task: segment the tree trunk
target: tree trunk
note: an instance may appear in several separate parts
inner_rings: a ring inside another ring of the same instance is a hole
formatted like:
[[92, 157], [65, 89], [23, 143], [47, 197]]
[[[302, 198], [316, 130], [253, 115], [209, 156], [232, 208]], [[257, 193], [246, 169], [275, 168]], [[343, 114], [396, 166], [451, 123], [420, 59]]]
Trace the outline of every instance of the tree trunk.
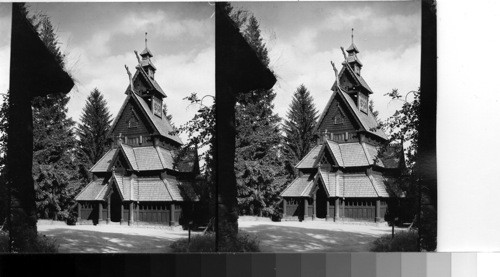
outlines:
[[234, 238], [237, 234], [238, 230], [238, 223], [237, 200], [236, 179], [234, 171], [235, 150], [235, 98], [233, 92], [229, 86], [216, 80], [216, 101], [217, 105], [216, 110], [216, 133], [217, 137], [216, 141], [217, 167], [216, 173], [217, 177], [218, 220], [217, 224], [218, 228], [217, 237], [217, 242], [220, 243], [225, 240]]

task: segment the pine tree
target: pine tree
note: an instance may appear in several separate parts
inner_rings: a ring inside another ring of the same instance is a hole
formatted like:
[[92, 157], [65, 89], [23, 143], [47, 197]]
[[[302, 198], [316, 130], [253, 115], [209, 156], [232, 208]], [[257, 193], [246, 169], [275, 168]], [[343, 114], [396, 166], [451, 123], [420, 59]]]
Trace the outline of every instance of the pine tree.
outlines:
[[318, 112], [314, 106], [312, 97], [307, 89], [304, 85], [300, 85], [294, 94], [292, 102], [287, 113], [287, 118], [284, 123], [285, 141], [288, 157], [292, 164], [295, 164], [305, 156], [314, 144], [313, 132], [318, 116]]
[[[67, 117], [67, 105], [69, 101], [69, 96], [62, 94], [52, 94], [45, 97], [37, 97], [32, 101], [33, 109], [33, 176], [35, 184], [37, 209], [39, 218], [67, 219], [70, 215], [70, 210], [74, 203], [73, 196], [82, 181], [77, 166], [75, 149], [76, 145], [76, 140], [72, 130], [75, 124], [73, 120]], [[40, 15], [39, 34], [41, 39], [47, 47], [54, 55], [61, 66], [64, 67], [64, 57], [58, 46], [59, 42], [48, 16]]]
[[[284, 163], [280, 160], [282, 140], [279, 127], [280, 119], [278, 115], [273, 112], [273, 103], [276, 93], [272, 90], [256, 90], [238, 97], [236, 108], [236, 138], [235, 161], [235, 171], [237, 180], [238, 202], [241, 214], [275, 215], [278, 213], [279, 195], [287, 179]], [[236, 22], [237, 26], [244, 30], [243, 34], [245, 38], [265, 66], [269, 66], [268, 52], [260, 33], [259, 24], [256, 18], [252, 15], [248, 20], [240, 18], [244, 22]], [[234, 12], [231, 18], [235, 19]]]
[[83, 153], [83, 157], [88, 163], [88, 165], [93, 165], [102, 157], [109, 148], [109, 144], [107, 140], [107, 135], [110, 129], [111, 119], [107, 103], [102, 94], [96, 87], [88, 97], [80, 119], [81, 123], [79, 124], [76, 132], [79, 138], [78, 144], [79, 150]]

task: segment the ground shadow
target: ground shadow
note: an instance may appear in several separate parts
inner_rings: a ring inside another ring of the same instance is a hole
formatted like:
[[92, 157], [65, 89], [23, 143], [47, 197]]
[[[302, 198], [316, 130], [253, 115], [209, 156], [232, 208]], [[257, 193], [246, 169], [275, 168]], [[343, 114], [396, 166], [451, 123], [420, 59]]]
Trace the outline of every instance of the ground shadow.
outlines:
[[[314, 229], [298, 227], [269, 225], [262, 224], [241, 228], [243, 231], [257, 235], [260, 241], [260, 247], [262, 252], [364, 252], [369, 251], [372, 242], [383, 235], [362, 232], [334, 230]], [[390, 234], [390, 231], [378, 231], [382, 233]]]
[[70, 229], [56, 228], [54, 229], [44, 230], [41, 234], [54, 238], [59, 246], [59, 252], [64, 253], [163, 253], [170, 252], [170, 244], [178, 239], [186, 236], [178, 234], [167, 237], [162, 237], [147, 235], [134, 235], [117, 233], [86, 230]]

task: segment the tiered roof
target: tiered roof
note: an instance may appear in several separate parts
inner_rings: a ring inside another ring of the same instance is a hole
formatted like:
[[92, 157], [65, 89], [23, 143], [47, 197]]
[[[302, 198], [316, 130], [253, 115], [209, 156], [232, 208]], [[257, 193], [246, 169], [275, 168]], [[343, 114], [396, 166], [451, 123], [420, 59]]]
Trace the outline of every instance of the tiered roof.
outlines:
[[[165, 170], [165, 169], [174, 170], [182, 172], [192, 172], [195, 165], [195, 161], [191, 161], [192, 156], [196, 153], [179, 153], [179, 150], [168, 150], [162, 147], [146, 146], [133, 147], [122, 143], [119, 147], [111, 149], [89, 170], [94, 173], [103, 172], [112, 172], [114, 162], [118, 157], [119, 153], [122, 153], [131, 167], [132, 170], [137, 171], [142, 171]], [[188, 157], [188, 159], [182, 159], [179, 155], [181, 154]], [[175, 160], [180, 160], [180, 162], [176, 164]]]
[[374, 146], [370, 144], [357, 142], [339, 143], [327, 139], [323, 144], [315, 146], [296, 166], [296, 168], [301, 169], [317, 168], [324, 151], [328, 151], [334, 159], [337, 166], [345, 168], [352, 167], [359, 167], [376, 166], [384, 168], [398, 168], [400, 163], [401, 155], [400, 149], [402, 145], [391, 145], [387, 147], [378, 146]]
[[94, 201], [105, 200], [113, 184], [118, 190], [122, 201], [199, 201], [192, 187], [192, 183], [188, 181], [180, 180], [170, 176], [163, 178], [158, 176], [154, 177], [139, 177], [134, 175], [126, 176], [114, 172], [109, 178], [100, 178], [93, 181], [81, 192], [76, 197], [76, 201]]

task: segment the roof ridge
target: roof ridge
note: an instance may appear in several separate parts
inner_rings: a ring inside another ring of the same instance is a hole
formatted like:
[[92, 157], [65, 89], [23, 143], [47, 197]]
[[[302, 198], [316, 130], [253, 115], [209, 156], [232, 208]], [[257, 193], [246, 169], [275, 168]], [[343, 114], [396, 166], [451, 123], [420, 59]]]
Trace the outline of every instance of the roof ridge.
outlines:
[[163, 169], [167, 168], [166, 166], [166, 162], [164, 160], [163, 156], [160, 152], [159, 146], [157, 145], [155, 146], [154, 147], [159, 158], [160, 162], [162, 165]]
[[[330, 193], [326, 184], [327, 183], [324, 178], [323, 174], [327, 174], [328, 175], [328, 172], [323, 172], [320, 167], [318, 171], [318, 172], [322, 181], [323, 181], [323, 187], [325, 190], [329, 198], [330, 197], [331, 197]], [[328, 185], [329, 183], [329, 175], [328, 177], [327, 175], [328, 181]]]
[[106, 187], [109, 187], [109, 183], [106, 183], [106, 185], [102, 186], [101, 190], [99, 192], [95, 197], [94, 199], [97, 200], [98, 198]]
[[[92, 172], [95, 166], [100, 163], [109, 152], [114, 150], [118, 148], [111, 148], [90, 168], [89, 172]], [[116, 151], [112, 158], [113, 159], [115, 154], [116, 154]]]
[[313, 180], [309, 181], [302, 192], [301, 191], [301, 196], [304, 196], [304, 194], [310, 187], [311, 186], [314, 184], [314, 177]]
[[[117, 175], [113, 170], [112, 175], [112, 179], [113, 177], [116, 183], [116, 185], [118, 188], [119, 193], [122, 199], [122, 201], [125, 200], [124, 196], [121, 190], [122, 190], [118, 184]], [[122, 179], [121, 181], [123, 186], [123, 175], [118, 174]]]
[[378, 197], [381, 197], [381, 194], [377, 188], [377, 186], [376, 186], [372, 176], [371, 175], [371, 174], [367, 172], [367, 174], [366, 174], [368, 177], [372, 186], [374, 189]]
[[338, 143], [336, 143], [339, 149], [340, 157], [340, 158], [342, 161], [342, 167], [346, 167], [345, 164], [345, 162], [343, 158], [342, 149], [340, 148], [340, 144]]
[[374, 160], [373, 159], [370, 163], [370, 155], [367, 149], [366, 148], [365, 144], [366, 143], [362, 142], [360, 143], [363, 149], [363, 151], [367, 160], [368, 164], [371, 165], [372, 165], [372, 164]]
[[[328, 112], [328, 109], [333, 101], [335, 95], [338, 92], [334, 91], [333, 92], [330, 97], [330, 98], [325, 107], [317, 122], [317, 123], [313, 130], [313, 133], [316, 133], [317, 131], [317, 130], [321, 124], [321, 123]], [[336, 81], [335, 81], [333, 86], [335, 86]]]
[[167, 192], [172, 200], [172, 201], [174, 200], [173, 196], [168, 187], [168, 180], [165, 179], [167, 178], [161, 178], [162, 181], [165, 186], [165, 187], [167, 191]]
[[113, 131], [117, 124], [131, 96], [129, 95], [131, 94], [127, 94], [127, 96], [120, 109], [111, 126], [108, 132], [108, 135], [110, 135]]
[[[127, 145], [123, 144], [119, 144], [119, 147], [123, 153], [128, 162], [132, 168], [134, 170], [139, 171], [139, 167], [137, 163], [137, 156], [136, 158], [134, 147]], [[126, 147], [127, 147], [132, 150], [132, 152], [134, 156], [134, 163], [131, 161], [126, 152], [124, 149]]]

